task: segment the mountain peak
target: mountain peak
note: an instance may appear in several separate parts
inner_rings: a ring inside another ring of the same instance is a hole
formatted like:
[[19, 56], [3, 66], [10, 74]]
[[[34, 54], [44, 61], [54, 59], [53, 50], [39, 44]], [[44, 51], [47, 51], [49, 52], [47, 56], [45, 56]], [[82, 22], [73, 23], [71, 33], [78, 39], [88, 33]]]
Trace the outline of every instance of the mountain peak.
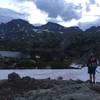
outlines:
[[56, 23], [50, 22], [49, 22], [46, 24], [41, 26], [42, 31], [43, 30], [47, 29], [54, 32], [62, 31], [66, 28], [65, 27], [60, 25]]
[[13, 24], [29, 24], [28, 21], [22, 20], [24, 19], [16, 19], [12, 20], [6, 24], [12, 23]]
[[57, 23], [49, 22], [48, 23], [44, 25], [48, 26], [53, 27], [51, 26], [63, 27], [63, 28], [65, 27]]
[[59, 24], [52, 22], [48, 22], [47, 25], [54, 24], [59, 25]]

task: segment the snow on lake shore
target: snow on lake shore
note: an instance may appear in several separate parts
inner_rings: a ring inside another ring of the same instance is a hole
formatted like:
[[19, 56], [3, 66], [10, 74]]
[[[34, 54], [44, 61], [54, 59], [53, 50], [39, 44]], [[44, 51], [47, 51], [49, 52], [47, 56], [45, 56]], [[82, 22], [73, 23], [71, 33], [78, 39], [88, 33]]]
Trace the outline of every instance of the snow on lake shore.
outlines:
[[[7, 70], [9, 69], [5, 70], [0, 70], [0, 80], [3, 79], [7, 79], [8, 75], [9, 74], [13, 72], [18, 73], [21, 77], [26, 76], [35, 77], [33, 78], [40, 79], [44, 79], [50, 77], [52, 79], [56, 79], [60, 76], [62, 76], [64, 80], [68, 80], [71, 79], [75, 80], [79, 79], [84, 81], [88, 80], [88, 78], [87, 67], [85, 67], [81, 69], [55, 69], [57, 70], [51, 69], [32, 69], [34, 70], [30, 69], [17, 70], [13, 69], [15, 70]], [[99, 82], [100, 82], [100, 74], [98, 73], [96, 73], [96, 81]], [[100, 73], [100, 67], [99, 67], [97, 69]]]

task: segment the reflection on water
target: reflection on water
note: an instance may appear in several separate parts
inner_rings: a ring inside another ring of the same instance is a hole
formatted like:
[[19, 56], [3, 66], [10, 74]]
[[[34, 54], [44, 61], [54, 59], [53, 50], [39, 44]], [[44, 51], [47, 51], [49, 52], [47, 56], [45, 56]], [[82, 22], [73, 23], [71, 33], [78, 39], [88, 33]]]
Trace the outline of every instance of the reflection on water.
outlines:
[[[15, 72], [18, 73], [21, 77], [26, 76], [35, 77], [33, 78], [40, 79], [44, 79], [50, 77], [53, 79], [56, 79], [60, 76], [64, 77], [62, 78], [66, 80], [71, 79], [75, 79], [73, 80], [79, 79], [84, 81], [88, 80], [88, 78], [87, 67], [85, 67], [81, 69], [61, 69], [63, 70], [59, 69], [58, 70], [46, 69], [35, 69], [31, 70], [33, 69], [25, 70], [27, 69], [21, 70], [0, 70], [0, 79], [7, 79], [8, 74], [13, 73], [11, 72]], [[100, 74], [98, 73], [96, 73], [96, 81], [100, 81]], [[97, 69], [100, 73], [100, 67], [99, 67]]]

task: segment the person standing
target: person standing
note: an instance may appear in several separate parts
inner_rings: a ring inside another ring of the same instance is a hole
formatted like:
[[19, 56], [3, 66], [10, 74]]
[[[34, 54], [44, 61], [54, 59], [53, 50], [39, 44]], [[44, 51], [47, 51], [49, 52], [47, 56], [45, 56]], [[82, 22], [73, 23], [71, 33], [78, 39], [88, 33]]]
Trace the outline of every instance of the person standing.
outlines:
[[95, 84], [95, 74], [97, 66], [97, 59], [94, 53], [91, 53], [87, 63], [89, 76], [90, 78], [90, 83]]

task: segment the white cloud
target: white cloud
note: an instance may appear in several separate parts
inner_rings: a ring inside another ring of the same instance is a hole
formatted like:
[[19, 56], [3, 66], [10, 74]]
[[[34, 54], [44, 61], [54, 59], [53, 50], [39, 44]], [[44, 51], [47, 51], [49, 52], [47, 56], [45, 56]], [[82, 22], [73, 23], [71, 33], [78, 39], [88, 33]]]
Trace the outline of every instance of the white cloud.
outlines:
[[20, 10], [20, 8], [13, 2], [10, 1], [12, 0], [1, 0], [0, 3], [0, 8], [5, 8], [19, 12]]
[[59, 24], [67, 27], [78, 26], [78, 21], [74, 19], [70, 21], [65, 21], [59, 22]]
[[[45, 0], [47, 3], [48, 1], [48, 6], [47, 4], [44, 8], [40, 9], [42, 8], [37, 8], [36, 3], [35, 5], [36, 1], [37, 1], [39, 6], [43, 5], [39, 3], [43, 2], [45, 1], [44, 0], [4, 0], [0, 0], [0, 8], [6, 8], [12, 10], [17, 13], [21, 13], [19, 14], [24, 15], [23, 18], [33, 24], [44, 24], [48, 21], [56, 22], [64, 26], [70, 27], [71, 26], [76, 26], [80, 24], [81, 22], [81, 26], [86, 26], [88, 22], [88, 24], [94, 23], [96, 23], [92, 25], [98, 25], [96, 21], [100, 19], [100, 12], [99, 14], [100, 8], [100, 0], [53, 0], [52, 1], [55, 5], [52, 5], [51, 1], [52, 0]], [[50, 10], [49, 8], [49, 14], [46, 8], [50, 6], [51, 7], [51, 6], [54, 7]], [[12, 17], [13, 16], [13, 18], [15, 18], [14, 16], [15, 15], [11, 15], [11, 19]], [[59, 11], [58, 7], [61, 8], [61, 11]], [[3, 16], [9, 15], [5, 13], [2, 14], [6, 14]], [[55, 6], [57, 8], [55, 9], [54, 8]], [[35, 1], [35, 3], [33, 2]], [[57, 10], [58, 8], [58, 12]], [[54, 12], [53, 10], [54, 10], [55, 10]], [[53, 12], [52, 14], [52, 10]], [[39, 2], [40, 1], [42, 2]], [[56, 1], [54, 2], [53, 1]]]
[[[20, 2], [21, 1], [19, 0], [13, 0], [13, 1], [11, 0], [7, 0], [3, 1], [4, 0], [0, 1], [0, 8], [7, 8], [14, 11], [25, 15], [25, 20], [27, 20], [32, 24], [40, 23], [45, 24], [47, 19], [47, 14], [43, 12], [42, 12], [38, 9], [36, 7], [33, 1], [31, 0], [28, 1], [28, 0], [25, 1], [25, 0], [22, 1], [24, 2]], [[18, 2], [17, 2], [15, 1], [20, 1]]]
[[30, 1], [31, 2], [26, 2], [28, 1], [24, 2], [23, 3], [21, 6], [21, 11], [25, 13], [26, 11], [28, 14], [28, 19], [27, 19], [30, 23], [34, 24], [39, 23], [45, 24], [46, 23], [47, 15], [45, 12], [42, 12], [38, 9], [36, 7], [34, 3]]

